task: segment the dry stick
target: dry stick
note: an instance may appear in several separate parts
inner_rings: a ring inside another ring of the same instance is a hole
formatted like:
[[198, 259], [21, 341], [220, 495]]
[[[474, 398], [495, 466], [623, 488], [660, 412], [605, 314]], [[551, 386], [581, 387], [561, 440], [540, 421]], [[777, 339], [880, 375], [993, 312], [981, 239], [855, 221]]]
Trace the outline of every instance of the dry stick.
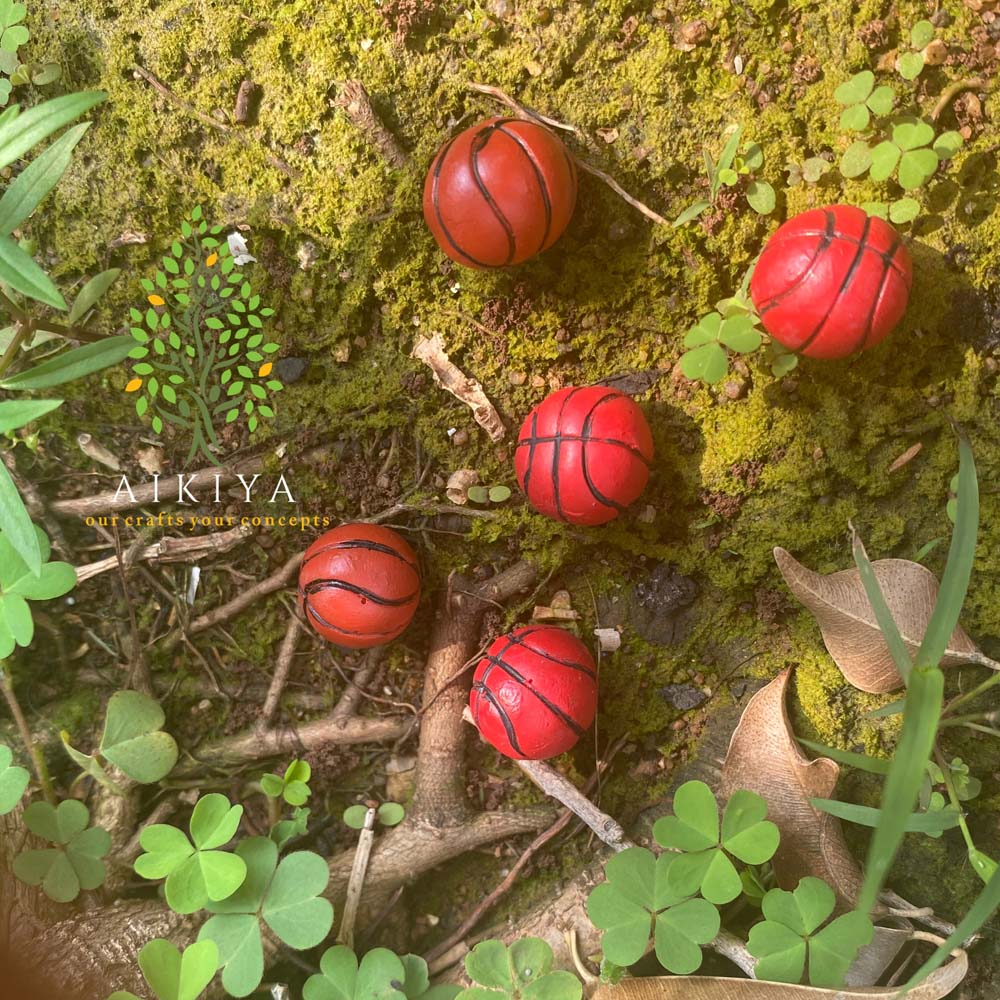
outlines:
[[261, 710], [259, 725], [266, 728], [272, 722], [287, 680], [301, 630], [300, 623], [296, 617], [292, 615], [280, 648], [271, 683]]
[[370, 97], [363, 84], [356, 80], [348, 80], [342, 86], [334, 103], [343, 110], [348, 119], [382, 155], [393, 166], [399, 168], [405, 166], [408, 161], [408, 154], [404, 151], [395, 137], [386, 127], [374, 110]]
[[360, 834], [348, 883], [339, 932], [336, 939], [338, 943], [353, 949], [354, 939], [354, 930], [366, 873], [374, 841], [374, 826], [376, 814], [376, 808], [368, 808], [363, 827]]
[[[245, 146], [252, 148], [256, 143], [217, 120], [199, 111], [176, 94], [153, 74], [139, 65], [133, 65], [132, 69], [135, 75], [142, 78], [161, 94], [188, 114], [204, 124], [230, 137], [235, 138]], [[297, 178], [301, 173], [270, 152], [265, 151], [265, 157], [270, 164], [291, 178]]]
[[907, 911], [911, 918], [948, 937], [954, 932], [955, 926], [933, 915], [933, 910], [929, 915], [924, 909], [916, 907], [894, 892], [890, 891], [882, 891], [880, 899], [893, 911]]
[[364, 687], [380, 663], [384, 651], [384, 647], [376, 647], [366, 653], [364, 661], [347, 681], [344, 689], [330, 716], [331, 720], [339, 724], [344, 724], [355, 715], [358, 703], [365, 694]]
[[[538, 122], [581, 135], [580, 130], [573, 126], [562, 123], [525, 108], [504, 92], [498, 88], [474, 83], [467, 83], [468, 88], [491, 96], [511, 108], [517, 116], [524, 120]], [[626, 192], [615, 179], [605, 172], [593, 166], [578, 156], [572, 154], [575, 162], [580, 169], [596, 177], [612, 189], [615, 193], [639, 212], [658, 224], [666, 226], [670, 224], [665, 218]]]
[[936, 121], [947, 108], [953, 99], [964, 90], [979, 89], [986, 87], [986, 81], [980, 77], [974, 77], [956, 81], [947, 87], [941, 94], [931, 113], [932, 120]]
[[4, 664], [0, 660], [0, 685], [24, 745], [32, 760], [38, 781], [45, 798], [49, 804], [55, 806], [56, 800], [43, 751], [33, 738], [15, 693], [10, 676]]
[[122, 595], [128, 610], [130, 629], [130, 659], [129, 684], [146, 696], [153, 697], [155, 693], [150, 672], [139, 636], [139, 632], [134, 605], [130, 598], [128, 587], [126, 567], [122, 554], [120, 534], [116, 523], [113, 527], [115, 546], [115, 555], [122, 591]]

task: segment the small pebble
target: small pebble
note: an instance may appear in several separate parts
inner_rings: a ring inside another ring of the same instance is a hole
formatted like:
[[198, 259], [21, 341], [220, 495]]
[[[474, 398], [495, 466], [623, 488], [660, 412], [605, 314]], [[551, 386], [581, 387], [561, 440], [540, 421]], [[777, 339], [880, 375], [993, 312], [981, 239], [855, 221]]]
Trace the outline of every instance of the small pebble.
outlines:
[[468, 443], [470, 437], [468, 431], [464, 429], [459, 429], [451, 437], [452, 444], [458, 447], [462, 447]]

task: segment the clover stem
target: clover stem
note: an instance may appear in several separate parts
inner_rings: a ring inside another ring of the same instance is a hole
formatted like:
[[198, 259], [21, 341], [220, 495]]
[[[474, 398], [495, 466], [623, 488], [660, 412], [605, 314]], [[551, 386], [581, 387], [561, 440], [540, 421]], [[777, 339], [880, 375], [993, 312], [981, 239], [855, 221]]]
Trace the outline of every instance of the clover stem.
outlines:
[[280, 821], [282, 808], [281, 807], [281, 798], [277, 797], [273, 798], [267, 795], [268, 817], [269, 825], [271, 829]]
[[0, 360], [0, 375], [4, 374], [14, 361], [23, 343], [33, 334], [35, 327], [32, 321], [26, 318], [24, 320], [18, 319], [15, 323], [13, 336], [6, 350]]
[[966, 821], [964, 813], [951, 772], [948, 762], [937, 745], [934, 746], [934, 757], [942, 774], [950, 803], [958, 813], [958, 823], [964, 839], [970, 852], [977, 849]]
[[338, 943], [353, 949], [354, 929], [370, 855], [373, 847], [375, 818], [377, 813], [375, 808], [369, 808], [366, 814], [364, 824], [360, 834], [347, 889], [342, 919], [337, 938]]
[[2, 660], [0, 663], [0, 686], [16, 724], [23, 743], [33, 763], [37, 778], [46, 801], [55, 806], [57, 801], [43, 752], [33, 739], [26, 720], [16, 696], [10, 676]]

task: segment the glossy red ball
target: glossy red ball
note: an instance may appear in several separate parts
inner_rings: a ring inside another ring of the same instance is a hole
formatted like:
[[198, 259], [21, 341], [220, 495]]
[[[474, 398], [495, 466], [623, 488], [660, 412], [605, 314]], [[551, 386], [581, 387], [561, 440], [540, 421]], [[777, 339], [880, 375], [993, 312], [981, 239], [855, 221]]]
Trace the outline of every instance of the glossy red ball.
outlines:
[[551, 246], [564, 231], [573, 213], [577, 190], [576, 166], [562, 142], [545, 126], [518, 119], [497, 117], [480, 122], [451, 139], [437, 153], [425, 181], [423, 204], [424, 217], [442, 251], [461, 265], [481, 269], [521, 263]]
[[354, 523], [342, 525], [323, 534], [306, 550], [300, 570], [298, 587], [300, 607], [306, 619], [315, 631], [333, 643], [350, 648], [367, 648], [387, 643], [403, 632], [414, 616], [420, 597], [420, 574], [416, 555], [406, 541], [394, 530], [377, 525]]
[[519, 627], [494, 641], [476, 667], [470, 698], [472, 717], [482, 736], [501, 753], [515, 759], [547, 759], [569, 750], [592, 724], [597, 710], [597, 674], [594, 662], [586, 646], [568, 631], [552, 626]]
[[876, 345], [890, 333], [905, 313], [912, 281], [912, 266], [909, 253], [893, 226], [855, 206], [837, 205], [806, 211], [785, 222], [768, 241], [758, 261], [750, 283], [750, 296], [767, 332], [785, 347], [804, 356], [826, 359], [842, 358]]
[[515, 470], [521, 488], [534, 509], [554, 519], [582, 525], [599, 525], [614, 519], [639, 497], [647, 482], [653, 454], [652, 434], [640, 408], [632, 399], [616, 389], [602, 386], [564, 388], [553, 393], [532, 410], [521, 427], [515, 458]]

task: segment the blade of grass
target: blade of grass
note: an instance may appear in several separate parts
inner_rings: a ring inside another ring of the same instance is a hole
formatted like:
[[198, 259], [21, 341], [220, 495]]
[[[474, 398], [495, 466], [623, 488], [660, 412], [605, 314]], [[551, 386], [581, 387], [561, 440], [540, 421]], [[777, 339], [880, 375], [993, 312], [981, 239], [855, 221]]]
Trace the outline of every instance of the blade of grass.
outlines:
[[807, 740], [799, 738], [798, 742], [812, 751], [839, 763], [871, 773], [885, 775], [889, 774], [890, 761], [871, 757], [866, 755], [841, 750]]
[[875, 710], [865, 713], [865, 717], [873, 719], [876, 718], [888, 717], [902, 713], [904, 703], [904, 699], [897, 699]]
[[[812, 798], [809, 802], [820, 811], [852, 823], [869, 827], [876, 827], [881, 820], [882, 810], [870, 807], [828, 799]], [[952, 807], [946, 807], [939, 810], [912, 813], [906, 818], [905, 833], [931, 833], [936, 834], [960, 826], [962, 815], [960, 811]]]

